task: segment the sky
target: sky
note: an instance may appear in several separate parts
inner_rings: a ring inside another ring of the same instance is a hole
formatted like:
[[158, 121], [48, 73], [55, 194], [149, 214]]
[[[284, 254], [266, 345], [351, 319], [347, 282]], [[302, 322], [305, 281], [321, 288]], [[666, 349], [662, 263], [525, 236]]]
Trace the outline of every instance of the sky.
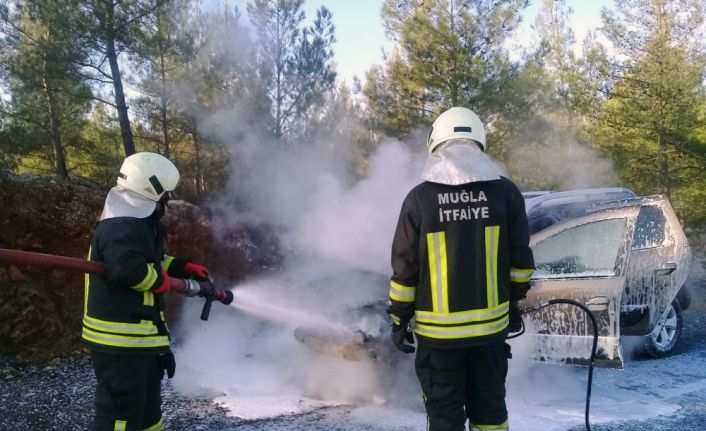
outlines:
[[[383, 0], [305, 0], [304, 7], [308, 22], [312, 22], [317, 9], [324, 5], [331, 11], [336, 29], [337, 42], [334, 46], [337, 69], [340, 77], [350, 84], [354, 75], [362, 79], [366, 71], [374, 64], [382, 64], [382, 49], [390, 47], [390, 42], [385, 36], [380, 13]], [[600, 26], [600, 12], [603, 7], [611, 7], [614, 0], [567, 0], [574, 10], [572, 25], [578, 45], [582, 42], [587, 32]], [[524, 21], [520, 30], [520, 39], [528, 39], [530, 31], [529, 26], [533, 23], [541, 5], [541, 0], [532, 0], [524, 15]]]

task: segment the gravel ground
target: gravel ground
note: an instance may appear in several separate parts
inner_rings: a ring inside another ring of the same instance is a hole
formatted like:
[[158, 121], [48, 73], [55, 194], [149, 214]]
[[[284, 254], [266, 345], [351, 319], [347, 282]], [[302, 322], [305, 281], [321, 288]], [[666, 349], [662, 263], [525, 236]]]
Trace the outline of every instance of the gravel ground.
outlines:
[[[95, 379], [88, 354], [78, 353], [68, 358], [54, 361], [47, 365], [39, 366], [16, 366], [0, 356], [0, 431], [29, 430], [88, 430], [95, 410], [93, 404]], [[169, 430], [221, 430], [233, 426], [234, 418], [227, 418], [224, 411], [209, 400], [203, 399], [186, 399], [173, 391], [167, 380], [163, 390], [163, 414]]]
[[[94, 375], [87, 354], [77, 354], [71, 357], [42, 366], [18, 366], [0, 358], [0, 431], [89, 430], [93, 415]], [[703, 372], [693, 368], [705, 364], [706, 350], [702, 341], [706, 334], [706, 309], [701, 302], [685, 312], [686, 334], [682, 345], [671, 359], [639, 361], [631, 363], [630, 367], [615, 376], [618, 388], [634, 390], [635, 394], [659, 392], [665, 383], [664, 375], [673, 369], [676, 377], [667, 390], [678, 392], [674, 397], [665, 396], [664, 400], [682, 406], [674, 416], [598, 424], [593, 424], [593, 431], [703, 431], [706, 427], [706, 388], [690, 390], [682, 394], [677, 387], [690, 384], [690, 379], [703, 381]], [[419, 424], [395, 427], [395, 421], [386, 420], [377, 425], [360, 423], [350, 415], [351, 408], [343, 406], [326, 408], [298, 415], [290, 415], [260, 420], [244, 420], [226, 416], [226, 411], [208, 399], [187, 398], [174, 391], [169, 381], [165, 380], [163, 391], [163, 410], [166, 427], [171, 431], [191, 430], [200, 431], [353, 431], [374, 431], [421, 430], [423, 418], [419, 418]], [[608, 386], [603, 371], [598, 369], [596, 401], [600, 400], [600, 386]], [[600, 415], [602, 406], [594, 403], [591, 415]], [[581, 431], [584, 427], [576, 426], [571, 431]], [[646, 375], [651, 376], [650, 380], [643, 380]]]
[[[43, 366], [17, 366], [0, 357], [0, 431], [89, 430], [93, 414], [94, 376], [87, 354], [78, 354]], [[666, 383], [667, 391], [677, 392], [673, 397], [665, 395], [664, 401], [680, 405], [681, 409], [673, 416], [597, 424], [592, 419], [593, 431], [702, 431], [706, 429], [706, 388], [689, 390], [682, 394], [678, 387], [689, 385], [691, 381], [703, 381], [704, 373], [697, 368], [706, 362], [706, 349], [702, 341], [706, 335], [706, 309], [704, 302], [699, 301], [685, 313], [685, 336], [682, 344], [671, 358], [660, 360], [639, 360], [631, 363], [625, 370], [614, 376], [616, 387], [637, 393], [657, 394]], [[200, 431], [381, 431], [422, 430], [423, 417], [411, 425], [403, 425], [387, 419], [378, 424], [360, 423], [355, 415], [351, 417], [351, 407], [344, 406], [324, 408], [298, 415], [291, 415], [259, 420], [244, 420], [226, 416], [226, 411], [208, 399], [187, 398], [174, 391], [169, 381], [165, 380], [163, 391], [163, 412], [167, 429], [171, 431], [191, 430]], [[601, 416], [601, 387], [611, 385], [604, 380], [610, 376], [604, 370], [598, 370], [593, 404], [591, 416]], [[671, 369], [674, 373], [674, 383], [664, 377]], [[584, 430], [584, 426], [575, 426], [572, 431]], [[700, 286], [702, 293], [706, 286]]]
[[[73, 431], [90, 429], [94, 412], [93, 404], [95, 379], [88, 354], [77, 353], [69, 358], [53, 360], [49, 365], [37, 366], [17, 365], [0, 356], [0, 431], [48, 431], [52, 430]], [[292, 424], [303, 419], [306, 423], [305, 428], [309, 431], [336, 430], [328, 416], [345, 414], [346, 407], [329, 408], [300, 415], [291, 415], [263, 420], [244, 420], [226, 416], [226, 412], [210, 399], [187, 398], [174, 391], [169, 381], [164, 379], [162, 391], [163, 401], [162, 407], [166, 430], [181, 431], [277, 430], [291, 429]]]

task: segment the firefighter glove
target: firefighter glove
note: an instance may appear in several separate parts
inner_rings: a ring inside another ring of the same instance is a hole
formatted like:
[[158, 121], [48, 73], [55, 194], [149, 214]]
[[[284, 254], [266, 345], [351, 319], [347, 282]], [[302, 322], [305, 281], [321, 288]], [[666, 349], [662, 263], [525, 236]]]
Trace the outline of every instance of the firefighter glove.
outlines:
[[190, 276], [198, 280], [207, 280], [209, 272], [205, 266], [200, 265], [189, 262], [187, 262], [184, 267], [184, 272]]
[[517, 302], [511, 302], [509, 312], [509, 333], [517, 333], [522, 331], [524, 326], [520, 310]]
[[413, 346], [414, 338], [413, 333], [410, 326], [409, 321], [400, 321], [400, 324], [393, 324], [392, 328], [391, 337], [392, 341], [396, 348], [402, 352], [407, 354], [415, 352], [415, 347]]
[[171, 379], [174, 375], [176, 366], [174, 354], [170, 350], [170, 352], [158, 355], [159, 366], [163, 369], [162, 370], [168, 374], [166, 375]]
[[170, 280], [167, 271], [163, 270], [162, 273], [162, 282], [160, 285], [153, 289], [153, 293], [163, 293], [169, 291], [171, 288]]

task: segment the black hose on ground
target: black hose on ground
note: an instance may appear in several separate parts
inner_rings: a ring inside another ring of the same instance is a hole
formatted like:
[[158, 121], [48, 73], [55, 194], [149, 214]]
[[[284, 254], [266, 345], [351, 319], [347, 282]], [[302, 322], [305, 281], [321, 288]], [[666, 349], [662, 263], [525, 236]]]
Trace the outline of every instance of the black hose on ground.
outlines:
[[[554, 304], [567, 304], [576, 306], [582, 309], [588, 316], [592, 322], [593, 330], [593, 340], [590, 357], [586, 396], [585, 415], [585, 425], [587, 431], [591, 431], [589, 420], [590, 403], [592, 387], [592, 382], [595, 358], [597, 353], [598, 333], [598, 326], [595, 316], [587, 306], [577, 301], [568, 299], [552, 299], [530, 308], [522, 310], [521, 314], [526, 314], [540, 310]], [[524, 322], [521, 331], [506, 338], [508, 339], [517, 337], [524, 333]]]

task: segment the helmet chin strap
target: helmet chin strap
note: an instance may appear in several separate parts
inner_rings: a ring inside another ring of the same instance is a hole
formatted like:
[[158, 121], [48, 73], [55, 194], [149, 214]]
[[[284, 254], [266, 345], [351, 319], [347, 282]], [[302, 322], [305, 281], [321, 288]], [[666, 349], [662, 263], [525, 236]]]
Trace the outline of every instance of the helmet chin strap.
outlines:
[[155, 209], [158, 219], [161, 219], [166, 213], [167, 207], [168, 209], [169, 194], [165, 193], [162, 198], [158, 201]]

